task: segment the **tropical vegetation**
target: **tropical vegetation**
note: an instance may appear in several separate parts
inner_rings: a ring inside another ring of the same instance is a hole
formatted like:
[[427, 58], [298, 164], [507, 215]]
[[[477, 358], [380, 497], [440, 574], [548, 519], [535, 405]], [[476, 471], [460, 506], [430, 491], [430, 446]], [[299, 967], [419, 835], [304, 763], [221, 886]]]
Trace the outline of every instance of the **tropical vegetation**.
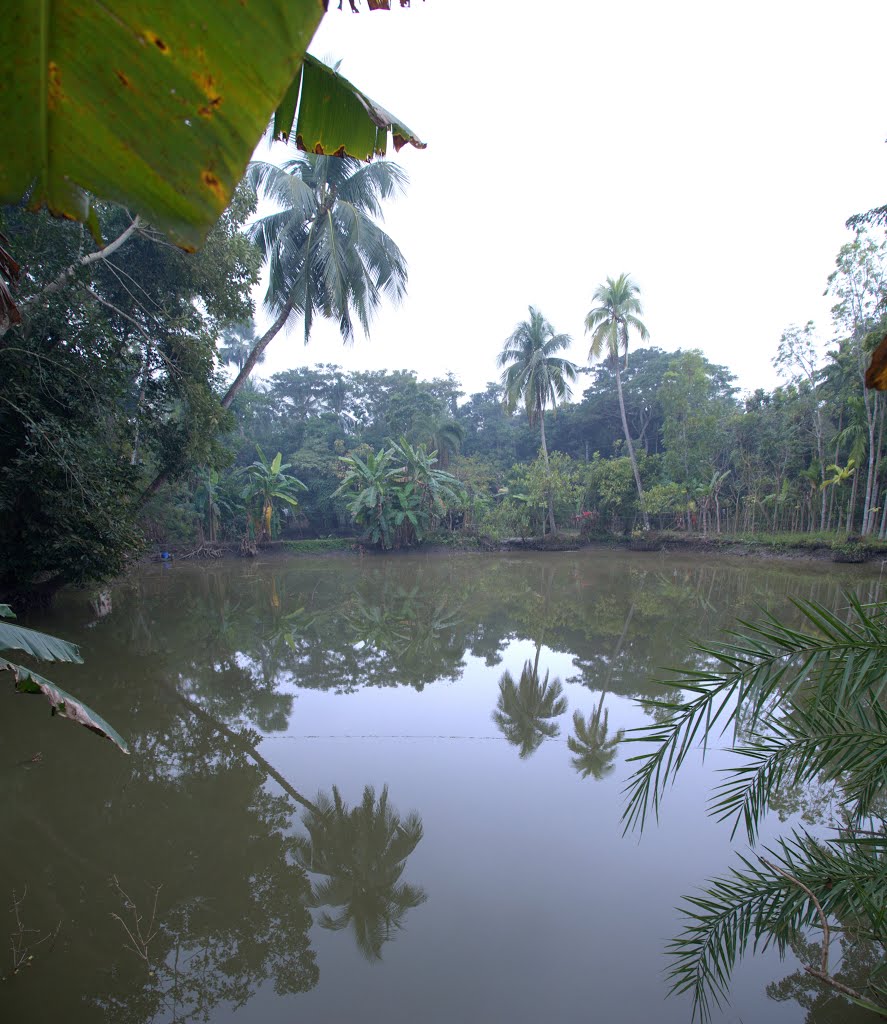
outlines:
[[626, 446], [637, 490], [640, 510], [645, 531], [650, 528], [641, 479], [626, 415], [620, 369], [620, 353], [624, 355], [628, 367], [629, 330], [633, 329], [643, 341], [649, 337], [647, 329], [639, 317], [643, 311], [637, 295], [639, 288], [625, 272], [615, 279], [609, 278], [595, 290], [593, 301], [599, 304], [591, 309], [585, 318], [585, 330], [592, 335], [588, 360], [599, 359], [603, 354], [613, 366], [621, 419]]
[[[330, 67], [305, 53], [328, 4], [311, 0], [263, 0], [226, 11], [209, 0], [197, 0], [185, 14], [177, 4], [156, 6], [148, 20], [138, 3], [117, 4], [112, 18], [104, 8], [88, 9], [71, 18], [59, 6], [23, 9], [3, 37], [0, 53], [0, 100], [17, 115], [9, 120], [8, 152], [0, 171], [0, 203], [26, 202], [34, 211], [45, 205], [55, 214], [85, 222], [96, 240], [121, 236], [103, 234], [91, 197], [123, 204], [135, 215], [133, 225], [145, 220], [188, 249], [199, 247], [230, 201], [252, 153], [272, 119], [273, 135], [316, 153], [338, 153], [366, 159], [385, 152], [390, 131], [396, 149], [407, 143], [423, 147], [416, 135]], [[7, 287], [0, 290], [0, 332], [20, 316]], [[16, 275], [16, 260], [0, 259], [1, 279]], [[370, 10], [390, 8], [389, 0], [371, 0]]]
[[[0, 672], [10, 672], [16, 693], [43, 695], [49, 703], [52, 714], [76, 722], [91, 731], [112, 741], [125, 753], [129, 752], [126, 742], [97, 712], [77, 698], [31, 668], [8, 660], [4, 653], [11, 650], [21, 652], [33, 659], [44, 662], [65, 662], [83, 664], [77, 646], [59, 638], [6, 621], [0, 621], [0, 660]], [[0, 603], [0, 620], [16, 618], [11, 608]]]
[[[745, 951], [776, 946], [782, 954], [790, 946], [799, 954], [808, 977], [882, 1017], [887, 1009], [883, 925], [887, 902], [883, 875], [887, 826], [884, 799], [887, 788], [887, 715], [883, 705], [887, 672], [887, 604], [866, 607], [850, 594], [844, 607], [834, 612], [814, 602], [796, 602], [804, 624], [795, 628], [772, 616], [744, 626], [721, 641], [696, 647], [704, 668], [664, 682], [675, 696], [644, 701], [666, 717], [627, 736], [629, 741], [651, 743], [653, 748], [631, 758], [638, 766], [629, 784], [625, 827], [643, 827], [650, 814], [658, 816], [665, 792], [703, 739], [711, 742], [728, 730], [736, 760], [712, 795], [708, 813], [744, 834], [752, 849], [727, 874], [710, 880], [700, 892], [684, 898], [684, 929], [668, 946], [672, 991], [691, 993], [695, 1012], [705, 1021], [726, 999], [732, 970]], [[760, 824], [779, 795], [817, 782], [835, 787], [838, 812], [823, 835], [800, 828], [756, 850]], [[852, 946], [873, 946], [877, 950], [870, 972], [853, 988], [832, 961], [831, 935], [838, 934]]]

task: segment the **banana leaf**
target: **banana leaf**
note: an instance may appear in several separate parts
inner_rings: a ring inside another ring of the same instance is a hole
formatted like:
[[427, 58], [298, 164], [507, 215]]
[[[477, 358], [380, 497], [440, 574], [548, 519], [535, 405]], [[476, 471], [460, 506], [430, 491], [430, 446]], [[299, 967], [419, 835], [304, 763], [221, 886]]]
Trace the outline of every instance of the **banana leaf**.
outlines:
[[4, 30], [0, 37], [0, 107], [4, 112], [4, 154], [0, 164], [0, 204], [26, 200], [33, 210], [45, 205], [55, 214], [84, 221], [98, 234], [91, 196], [112, 200], [137, 213], [186, 249], [196, 249], [223, 211], [272, 115], [278, 134], [302, 137], [305, 147], [365, 156], [385, 150], [380, 138], [393, 125], [396, 146], [419, 141], [383, 109], [321, 63], [304, 55], [326, 6], [323, 0], [191, 0], [119, 0], [113, 4], [85, 3], [81, 0], [23, 0], [4, 11]]
[[112, 741], [125, 753], [129, 753], [128, 746], [121, 736], [95, 711], [60, 687], [32, 670], [0, 658], [0, 671], [12, 671], [15, 681], [15, 688], [18, 692], [30, 694], [43, 694], [50, 703], [52, 714], [71, 720], [83, 726], [91, 731]]

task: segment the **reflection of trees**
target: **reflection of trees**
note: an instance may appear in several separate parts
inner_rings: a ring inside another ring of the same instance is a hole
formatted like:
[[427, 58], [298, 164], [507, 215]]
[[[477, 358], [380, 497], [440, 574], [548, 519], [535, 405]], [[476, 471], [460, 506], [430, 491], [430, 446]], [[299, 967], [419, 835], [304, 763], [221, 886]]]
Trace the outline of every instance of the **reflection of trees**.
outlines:
[[381, 595], [375, 589], [369, 594], [361, 592], [355, 594], [346, 611], [347, 635], [352, 645], [359, 642], [365, 646], [365, 658], [376, 653], [400, 675], [408, 675], [413, 686], [421, 690], [425, 683], [446, 677], [455, 678], [463, 666], [464, 641], [457, 610], [452, 611], [450, 595], [414, 586], [409, 589], [393, 584], [383, 588]]
[[570, 762], [583, 778], [593, 775], [595, 779], [601, 780], [613, 770], [617, 748], [624, 735], [623, 730], [618, 730], [614, 736], [609, 736], [608, 711], [603, 708], [603, 694], [601, 702], [586, 721], [579, 710], [575, 711], [573, 717], [575, 736], [570, 736], [567, 741], [568, 748], [575, 755]]
[[[293, 698], [281, 684], [343, 691], [362, 686], [416, 686], [460, 674], [466, 650], [493, 665], [514, 640], [533, 639], [550, 650], [572, 654], [583, 684], [602, 694], [657, 693], [647, 682], [665, 664], [685, 664], [686, 634], [708, 635], [761, 600], [777, 606], [788, 592], [833, 604], [845, 577], [795, 568], [736, 568], [673, 560], [677, 568], [657, 574], [641, 570], [604, 551], [576, 560], [542, 555], [466, 559], [306, 560], [245, 565], [179, 566], [132, 576], [113, 591], [113, 611], [79, 629], [77, 595], [63, 595], [57, 619], [32, 623], [83, 644], [97, 705], [131, 741], [132, 757], [109, 760], [102, 744], [83, 747], [48, 722], [25, 732], [0, 718], [0, 746], [8, 767], [43, 750], [40, 767], [9, 768], [6, 800], [0, 803], [0, 871], [10, 891], [28, 889], [25, 926], [46, 935], [64, 921], [51, 961], [39, 948], [34, 969], [22, 972], [3, 990], [4, 1020], [31, 1020], [38, 1006], [43, 1019], [140, 1024], [160, 1019], [222, 1017], [262, 986], [288, 991], [310, 988], [318, 976], [310, 943], [311, 907], [326, 907], [328, 921], [353, 929], [363, 949], [378, 952], [424, 893], [400, 882], [404, 861], [419, 840], [383, 826], [395, 816], [383, 794], [350, 810], [332, 792], [325, 809], [303, 795], [260, 754], [259, 733], [284, 729], [290, 722]], [[506, 674], [500, 687], [496, 721], [525, 758], [559, 728], [554, 720], [566, 710], [560, 685], [527, 662], [518, 682]], [[142, 910], [159, 882], [158, 934], [151, 944], [152, 976], [144, 962], [123, 947], [126, 937], [110, 913], [125, 915], [107, 880], [114, 874]], [[605, 771], [614, 737], [602, 706], [574, 735], [592, 775]], [[816, 816], [809, 798], [784, 787], [777, 811]], [[293, 836], [296, 806], [314, 827], [301, 842]], [[57, 682], [77, 690], [76, 667], [58, 666]], [[302, 858], [308, 856], [319, 881], [313, 891]], [[368, 845], [375, 829], [380, 836], [377, 854]], [[810, 1021], [825, 1024], [824, 1007]], [[96, 617], [84, 608], [83, 623]]]
[[[45, 930], [47, 921], [62, 922], [55, 958], [64, 955], [64, 983], [46, 984], [48, 959], [3, 996], [10, 1021], [39, 1019], [122, 1024], [215, 1019], [246, 1003], [265, 984], [282, 994], [306, 991], [316, 985], [318, 972], [310, 942], [310, 881], [295, 861], [291, 799], [268, 791], [266, 772], [223, 734], [195, 716], [179, 717], [173, 704], [158, 698], [156, 691], [145, 695], [133, 715], [132, 756], [120, 765], [87, 751], [78, 766], [77, 788], [72, 794], [69, 759], [49, 756], [28, 779], [28, 799], [0, 809], [0, 830], [4, 836], [0, 870], [12, 888], [28, 886], [27, 927]], [[137, 915], [142, 919], [145, 944], [133, 943], [114, 913], [138, 936]], [[116, 876], [135, 905], [135, 910], [108, 880]], [[98, 656], [92, 660], [99, 684], [105, 681]]]
[[[779, 981], [767, 985], [767, 997], [779, 1002], [796, 1001], [806, 1012], [804, 1024], [864, 1024], [877, 1018], [871, 1012], [854, 1006], [851, 1001], [832, 989], [827, 988], [802, 969]], [[884, 950], [879, 943], [853, 937], [842, 932], [839, 937], [841, 951], [840, 968], [835, 974], [836, 980], [858, 992], [865, 992], [872, 981], [882, 986], [885, 967]], [[802, 939], [792, 944], [792, 950], [802, 963], [818, 967], [821, 957], [821, 948], [819, 944]]]
[[295, 859], [308, 872], [326, 877], [312, 889], [310, 906], [337, 908], [338, 914], [323, 913], [320, 918], [321, 926], [332, 930], [352, 929], [358, 948], [369, 961], [381, 960], [381, 950], [393, 930], [400, 929], [406, 912], [422, 904], [427, 898], [423, 888], [400, 882], [406, 860], [423, 836], [421, 819], [414, 811], [404, 819], [389, 805], [387, 785], [377, 800], [372, 787], [365, 787], [361, 804], [350, 810], [334, 785], [331, 798], [322, 792], [316, 799], [315, 807], [303, 814], [302, 820], [309, 836], [295, 839]]
[[519, 748], [519, 756], [523, 759], [530, 756], [546, 738], [556, 737], [560, 733], [559, 725], [552, 720], [564, 714], [567, 709], [567, 701], [562, 695], [562, 686], [559, 679], [549, 680], [549, 673], [540, 681], [538, 666], [540, 650], [538, 646], [535, 662], [526, 661], [517, 684], [508, 670], [501, 677], [496, 709], [492, 715], [492, 719], [508, 741]]
[[[299, 560], [271, 565], [176, 567], [156, 576], [135, 577], [113, 594], [113, 612], [96, 623], [91, 635], [125, 643], [127, 650], [157, 658], [191, 695], [230, 723], [258, 725], [263, 731], [280, 730], [291, 709], [291, 696], [280, 691], [280, 682], [347, 692], [357, 687], [410, 685], [418, 689], [439, 679], [458, 679], [468, 652], [495, 666], [513, 639], [542, 639], [550, 650], [573, 654], [583, 684], [597, 691], [605, 677], [611, 693], [651, 696], [658, 688], [648, 684], [666, 664], [688, 667], [688, 638], [714, 634], [736, 615], [753, 614], [757, 602], [775, 603], [790, 591], [827, 604], [840, 591], [840, 580], [800, 570], [749, 568], [670, 560], [669, 570], [656, 572], [626, 564], [624, 558], [596, 552], [578, 563], [542, 556], [485, 559]], [[622, 636], [619, 657], [611, 656]]]

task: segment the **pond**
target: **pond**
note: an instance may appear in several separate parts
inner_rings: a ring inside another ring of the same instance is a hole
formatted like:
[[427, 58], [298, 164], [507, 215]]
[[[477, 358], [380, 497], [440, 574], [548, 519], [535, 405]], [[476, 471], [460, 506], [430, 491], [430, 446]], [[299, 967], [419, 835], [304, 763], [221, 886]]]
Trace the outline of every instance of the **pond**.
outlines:
[[[623, 838], [621, 820], [631, 744], [620, 743], [624, 730], [652, 721], [633, 698], [658, 694], [662, 666], [689, 665], [689, 645], [764, 609], [786, 613], [791, 595], [836, 605], [847, 586], [868, 600], [880, 591], [880, 569], [588, 551], [562, 554], [345, 557], [151, 566], [119, 582], [99, 601], [72, 594], [35, 625], [81, 644], [85, 666], [53, 666], [49, 676], [90, 703], [129, 740], [131, 757], [83, 729], [52, 719], [43, 700], [3, 694], [0, 769], [4, 773], [0, 894], [5, 914], [0, 1009], [3, 1020], [30, 1022], [342, 1022], [681, 1022], [691, 1019], [688, 1000], [666, 996], [664, 945], [680, 928], [679, 898], [731, 863], [729, 828], [705, 817], [706, 798], [725, 755], [694, 759], [665, 800], [660, 824]], [[731, 1005], [718, 1020], [758, 1023], [849, 1020], [845, 1006], [820, 997], [797, 976], [798, 962], [770, 954], [746, 959], [736, 974]], [[785, 792], [762, 837], [822, 814], [822, 793]], [[573, 713], [581, 713], [586, 730], [577, 736]]]

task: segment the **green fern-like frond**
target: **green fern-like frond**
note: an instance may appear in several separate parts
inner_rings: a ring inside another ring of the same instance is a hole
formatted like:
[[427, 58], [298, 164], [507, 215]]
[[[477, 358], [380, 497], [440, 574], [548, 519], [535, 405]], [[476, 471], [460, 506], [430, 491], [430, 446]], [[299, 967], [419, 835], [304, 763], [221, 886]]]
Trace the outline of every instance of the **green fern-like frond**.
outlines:
[[691, 748], [736, 726], [741, 708], [745, 731], [756, 733], [771, 722], [770, 705], [777, 694], [782, 702], [822, 704], [852, 714], [868, 701], [881, 699], [887, 679], [887, 631], [884, 606], [867, 609], [854, 596], [849, 596], [846, 622], [815, 602], [794, 602], [809, 629], [804, 631], [788, 626], [769, 614], [759, 623], [742, 622], [743, 631], [728, 633], [728, 640], [718, 645], [699, 645], [694, 649], [702, 662], [712, 666], [711, 671], [691, 671], [662, 684], [689, 697], [685, 702], [654, 700], [642, 701], [673, 713], [665, 724], [658, 722], [632, 731], [625, 741], [652, 744], [654, 749], [629, 759], [639, 765], [627, 785], [628, 800], [624, 816], [626, 830], [643, 826], [651, 809], [657, 817], [663, 792], [675, 777]]

